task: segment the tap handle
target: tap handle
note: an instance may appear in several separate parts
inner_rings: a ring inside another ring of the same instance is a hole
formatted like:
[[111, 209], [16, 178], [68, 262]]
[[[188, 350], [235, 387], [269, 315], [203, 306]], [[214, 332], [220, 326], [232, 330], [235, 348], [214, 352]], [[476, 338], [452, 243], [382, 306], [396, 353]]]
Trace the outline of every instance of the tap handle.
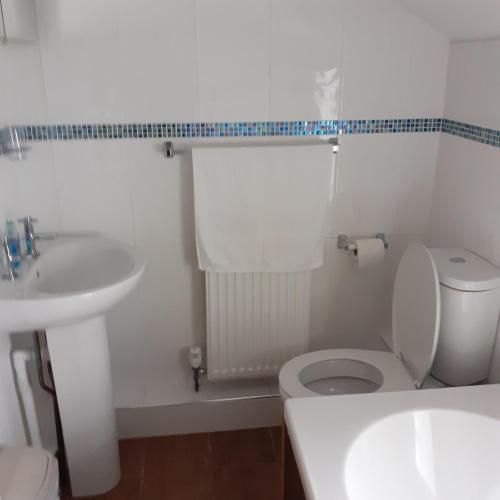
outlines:
[[31, 237], [35, 237], [34, 231], [33, 224], [39, 221], [35, 218], [30, 216], [26, 216], [26, 217], [18, 219], [18, 222], [22, 223], [24, 227], [24, 231], [26, 235], [31, 235]]
[[37, 223], [38, 221], [39, 220], [31, 216], [27, 216], [19, 219], [18, 218], [18, 222], [25, 224], [32, 223]]

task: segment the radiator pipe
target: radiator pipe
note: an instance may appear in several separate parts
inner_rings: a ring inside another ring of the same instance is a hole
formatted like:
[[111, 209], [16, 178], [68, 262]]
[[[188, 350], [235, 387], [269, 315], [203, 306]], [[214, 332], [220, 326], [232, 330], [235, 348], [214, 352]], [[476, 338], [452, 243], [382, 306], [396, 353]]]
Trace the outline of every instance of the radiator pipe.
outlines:
[[45, 380], [45, 376], [42, 353], [41, 341], [42, 337], [46, 346], [46, 333], [43, 331], [35, 331], [33, 334], [34, 343], [35, 347], [34, 351], [35, 353], [36, 367], [40, 386], [53, 397], [53, 406], [55, 419], [57, 440], [58, 449], [56, 455], [58, 460], [60, 480], [61, 484], [69, 484], [69, 472], [65, 450], [63, 433], [54, 380], [50, 358], [47, 361], [47, 369], [50, 380], [50, 384]]
[[199, 392], [200, 384], [199, 386], [200, 370], [202, 369], [198, 368], [193, 368], [193, 374], [194, 382], [195, 392]]
[[29, 379], [27, 363], [32, 360], [32, 352], [27, 350], [15, 350], [12, 354], [12, 361], [16, 375], [17, 386], [19, 391], [26, 419], [31, 446], [38, 448], [42, 448], [42, 443], [40, 429], [37, 416], [32, 386]]
[[43, 367], [42, 352], [40, 338], [42, 333], [36, 330], [33, 335], [34, 339], [35, 350], [34, 348], [38, 380], [39, 378], [39, 383], [42, 388], [43, 389], [54, 397], [56, 396], [55, 389], [51, 386], [45, 381], [45, 376]]

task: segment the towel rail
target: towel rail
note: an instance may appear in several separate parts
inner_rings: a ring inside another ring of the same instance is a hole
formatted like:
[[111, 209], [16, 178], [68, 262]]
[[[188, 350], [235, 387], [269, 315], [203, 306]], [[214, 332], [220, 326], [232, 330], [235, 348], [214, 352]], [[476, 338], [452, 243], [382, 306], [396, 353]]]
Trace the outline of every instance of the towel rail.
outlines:
[[179, 149], [175, 148], [172, 141], [167, 141], [163, 143], [163, 153], [166, 158], [171, 159], [177, 155], [191, 152], [192, 148], [197, 147], [222, 147], [263, 146], [274, 146], [278, 145], [282, 146], [293, 145], [321, 145], [327, 143], [332, 146], [333, 155], [337, 153], [339, 149], [338, 137], [331, 137], [327, 139], [317, 139], [313, 141], [302, 138], [293, 139], [287, 138], [281, 141], [277, 140], [271, 142], [266, 137], [258, 138], [252, 137], [243, 140], [239, 139], [221, 141], [212, 139], [210, 140], [210, 144], [206, 141], [191, 142], [191, 144], [187, 144]]

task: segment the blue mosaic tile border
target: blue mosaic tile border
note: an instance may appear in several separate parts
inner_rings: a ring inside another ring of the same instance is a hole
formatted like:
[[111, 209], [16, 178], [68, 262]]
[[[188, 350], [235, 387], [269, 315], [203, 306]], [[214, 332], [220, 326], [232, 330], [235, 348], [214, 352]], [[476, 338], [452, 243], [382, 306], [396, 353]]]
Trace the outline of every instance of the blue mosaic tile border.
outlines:
[[112, 124], [26, 125], [17, 127], [28, 141], [78, 140], [166, 138], [210, 138], [233, 137], [304, 136], [327, 136], [343, 134], [364, 134], [426, 132], [437, 132], [441, 130], [442, 118], [411, 118], [407, 119], [340, 120], [312, 121], [223, 122], [207, 123], [146, 123]]
[[446, 133], [470, 140], [496, 147], [500, 147], [500, 130], [491, 129], [447, 119], [443, 119], [442, 124], [442, 132]]
[[448, 119], [434, 118], [411, 118], [409, 119], [377, 119], [355, 120], [239, 122], [187, 123], [141, 123], [119, 124], [82, 124], [60, 125], [26, 125], [16, 127], [28, 141], [131, 139], [185, 138], [261, 137], [282, 136], [335, 136], [341, 134], [418, 133], [425, 132], [442, 132], [496, 147], [500, 147], [500, 130], [490, 129]]

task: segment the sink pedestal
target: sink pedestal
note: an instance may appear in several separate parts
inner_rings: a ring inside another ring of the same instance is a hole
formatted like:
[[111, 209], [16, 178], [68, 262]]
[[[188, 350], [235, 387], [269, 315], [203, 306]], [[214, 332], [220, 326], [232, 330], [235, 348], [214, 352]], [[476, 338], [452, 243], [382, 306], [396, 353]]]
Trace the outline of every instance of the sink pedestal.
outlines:
[[120, 466], [115, 415], [112, 391], [108, 341], [104, 315], [77, 324], [48, 328], [46, 332], [61, 420], [73, 496], [87, 496], [100, 494], [114, 487], [120, 481]]

